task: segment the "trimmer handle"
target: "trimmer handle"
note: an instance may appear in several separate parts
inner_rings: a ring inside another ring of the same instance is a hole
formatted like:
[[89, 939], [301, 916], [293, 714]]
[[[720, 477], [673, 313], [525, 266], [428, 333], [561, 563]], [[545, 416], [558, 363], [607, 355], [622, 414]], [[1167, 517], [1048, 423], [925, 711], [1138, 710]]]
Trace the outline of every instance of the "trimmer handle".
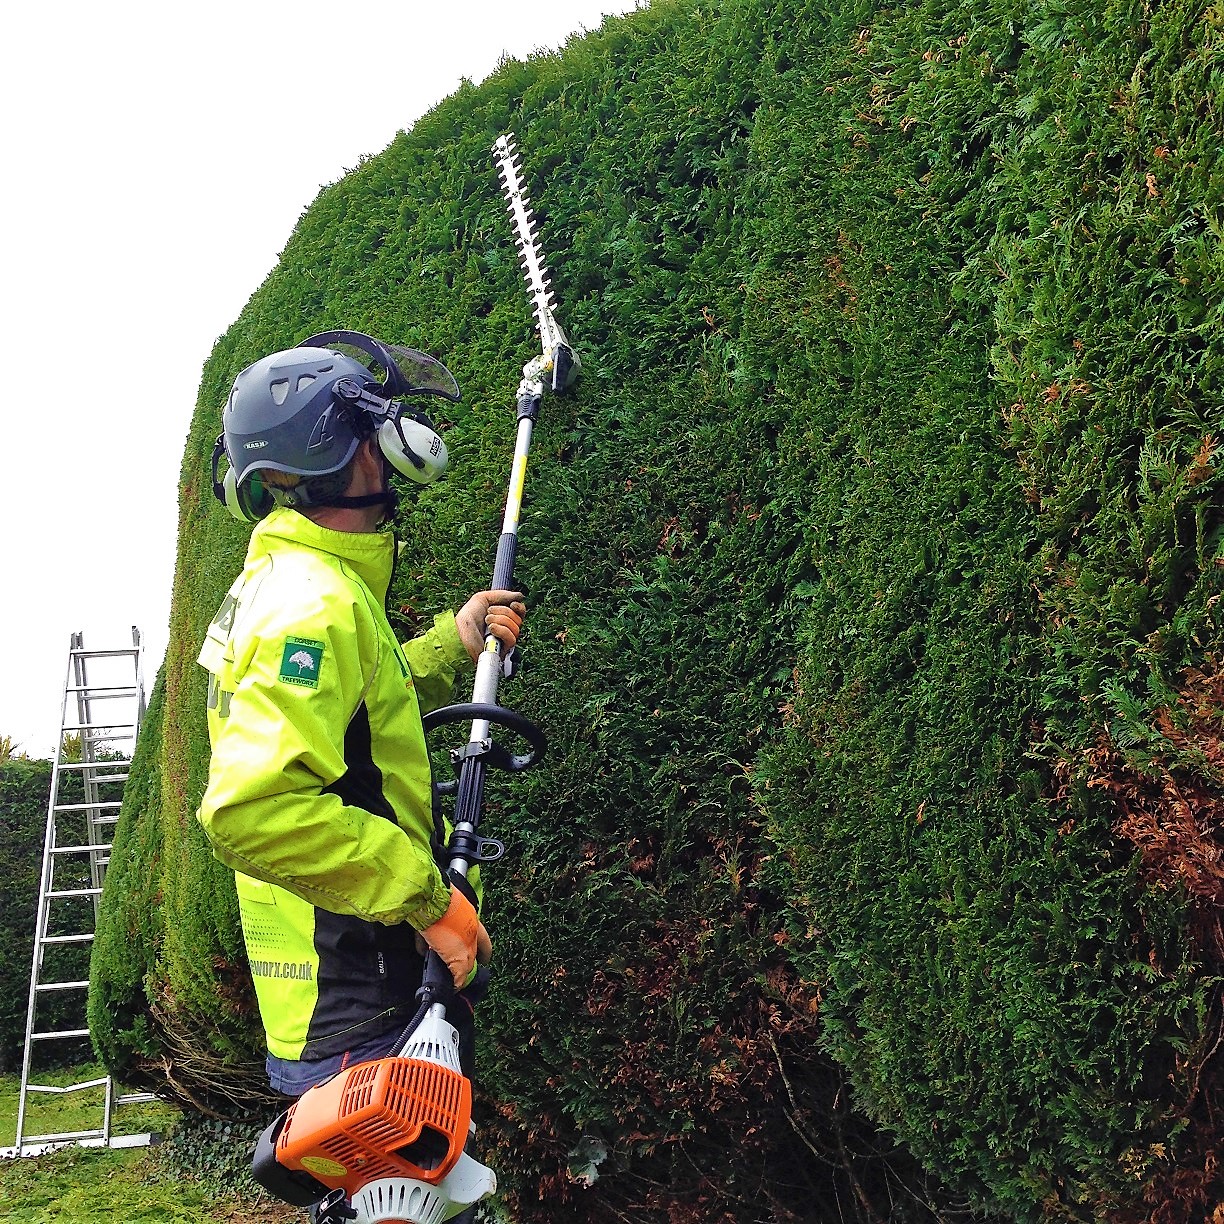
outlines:
[[[458, 722], [481, 720], [512, 730], [528, 742], [529, 751], [521, 754], [512, 754], [493, 740], [480, 754], [487, 766], [502, 769], [512, 773], [522, 772], [538, 763], [545, 754], [547, 743], [546, 738], [540, 728], [518, 712], [493, 704], [473, 702], [451, 704], [431, 711], [423, 716], [422, 724], [426, 734], [438, 727]], [[457, 770], [461, 767], [464, 759], [474, 752], [470, 744], [454, 751], [451, 756]], [[458, 778], [449, 781], [433, 783], [437, 794], [451, 794], [457, 790]]]

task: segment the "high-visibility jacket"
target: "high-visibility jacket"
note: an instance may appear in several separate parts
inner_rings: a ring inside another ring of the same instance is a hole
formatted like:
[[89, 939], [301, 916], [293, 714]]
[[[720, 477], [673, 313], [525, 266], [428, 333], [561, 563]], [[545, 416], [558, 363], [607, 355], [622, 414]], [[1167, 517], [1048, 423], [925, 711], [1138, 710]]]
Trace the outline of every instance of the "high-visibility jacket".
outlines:
[[385, 604], [396, 549], [392, 534], [331, 531], [290, 509], [278, 508], [254, 527], [244, 567], [209, 628], [198, 660], [209, 672], [208, 720], [212, 752], [208, 783], [198, 814], [217, 857], [235, 870], [241, 922], [269, 1050], [281, 1059], [314, 1059], [340, 1052], [401, 1025], [420, 982], [413, 935], [444, 915], [451, 896], [431, 850], [431, 781], [420, 713], [449, 701], [457, 669], [470, 663], [451, 613], [440, 614], [426, 634], [400, 646], [386, 618]]

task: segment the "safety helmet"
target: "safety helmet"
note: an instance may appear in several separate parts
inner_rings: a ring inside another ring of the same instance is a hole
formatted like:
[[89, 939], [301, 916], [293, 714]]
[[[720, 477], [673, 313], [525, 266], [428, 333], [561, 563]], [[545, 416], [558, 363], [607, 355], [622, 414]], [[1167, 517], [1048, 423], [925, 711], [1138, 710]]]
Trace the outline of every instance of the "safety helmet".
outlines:
[[[223, 413], [223, 430], [214, 447], [212, 469], [214, 494], [239, 521], [257, 521], [278, 504], [300, 507], [369, 505], [391, 498], [390, 493], [352, 499], [324, 477], [343, 471], [364, 437], [376, 432], [381, 452], [396, 470], [421, 485], [433, 482], [446, 470], [446, 445], [427, 416], [400, 398], [433, 395], [456, 401], [461, 398], [454, 378], [443, 364], [415, 350], [384, 344], [360, 332], [334, 331], [312, 336], [300, 346], [261, 358], [238, 374]], [[260, 473], [273, 470], [304, 478], [291, 489], [266, 483]], [[218, 471], [222, 456], [230, 462], [223, 478]]]

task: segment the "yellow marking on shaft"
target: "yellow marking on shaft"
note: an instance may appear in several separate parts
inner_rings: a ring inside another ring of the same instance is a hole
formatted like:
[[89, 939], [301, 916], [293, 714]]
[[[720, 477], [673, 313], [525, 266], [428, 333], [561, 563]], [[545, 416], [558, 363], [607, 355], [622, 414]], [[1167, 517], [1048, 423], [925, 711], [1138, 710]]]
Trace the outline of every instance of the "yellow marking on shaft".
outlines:
[[516, 457], [511, 476], [510, 489], [507, 502], [507, 519], [517, 525], [525, 481], [526, 467], [526, 455], [521, 455]]

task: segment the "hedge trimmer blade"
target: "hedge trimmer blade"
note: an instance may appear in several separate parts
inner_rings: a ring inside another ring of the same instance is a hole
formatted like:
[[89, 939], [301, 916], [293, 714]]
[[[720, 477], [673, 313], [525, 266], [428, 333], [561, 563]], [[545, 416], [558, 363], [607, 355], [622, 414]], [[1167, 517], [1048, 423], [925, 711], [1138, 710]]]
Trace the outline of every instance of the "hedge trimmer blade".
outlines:
[[539, 372], [552, 374], [552, 389], [557, 392], [565, 391], [576, 378], [580, 369], [578, 358], [554, 316], [555, 298], [551, 288], [547, 266], [539, 240], [538, 229], [522, 177], [520, 161], [513, 134], [509, 133], [498, 137], [492, 151], [501, 179], [525, 281], [533, 303], [543, 348]]

